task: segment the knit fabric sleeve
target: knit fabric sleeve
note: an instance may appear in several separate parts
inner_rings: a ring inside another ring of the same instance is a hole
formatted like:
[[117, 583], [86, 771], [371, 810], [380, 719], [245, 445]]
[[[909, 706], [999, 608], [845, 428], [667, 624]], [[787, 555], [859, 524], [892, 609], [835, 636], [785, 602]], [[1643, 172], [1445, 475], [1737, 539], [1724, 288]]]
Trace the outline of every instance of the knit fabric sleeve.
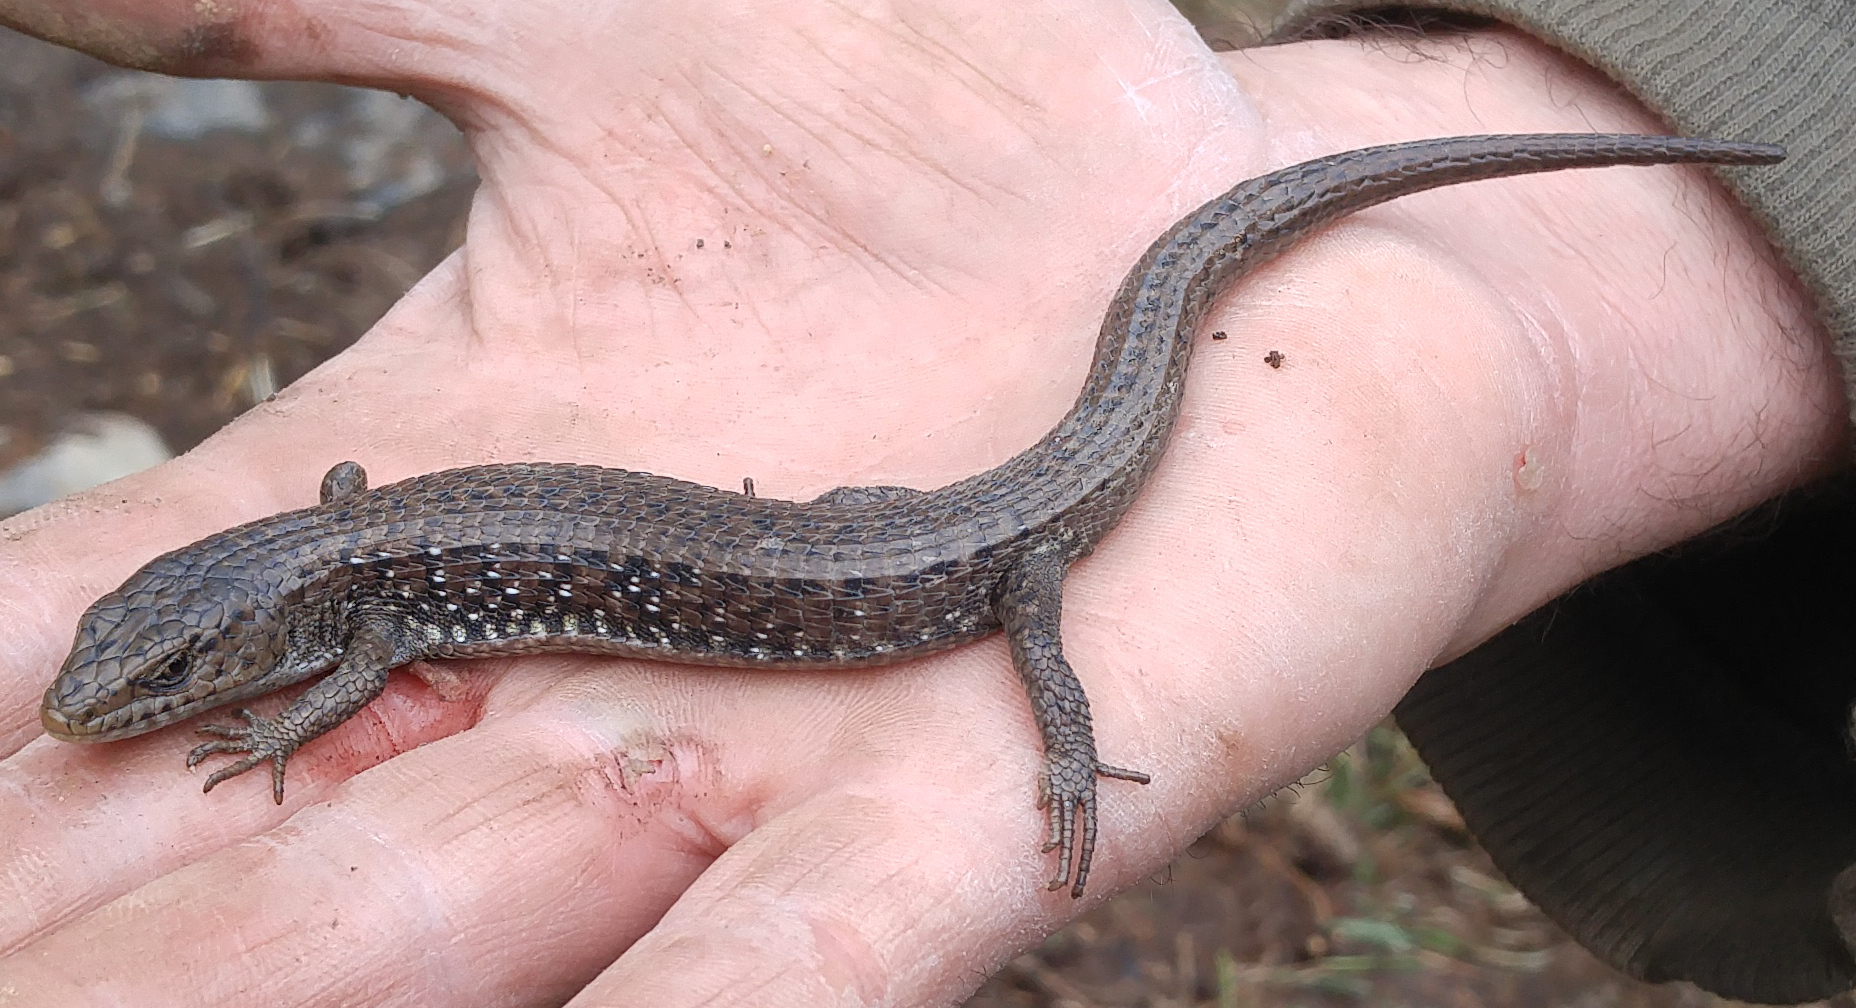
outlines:
[[[1531, 900], [1593, 953], [1633, 976], [1652, 981], [1682, 979], [1747, 1002], [1790, 1003], [1830, 997], [1856, 985], [1856, 743], [1852, 738], [1856, 677], [1856, 495], [1847, 476], [1841, 485], [1797, 492], [1740, 526], [1758, 533], [1710, 536], [1608, 572], [1527, 617], [1461, 659], [1427, 672], [1396, 709], [1399, 722], [1498, 867]], [[1489, 19], [1527, 32], [1606, 73], [1680, 133], [1783, 143], [1790, 155], [1780, 170], [1722, 173], [1816, 296], [1850, 389], [1856, 386], [1856, 5], [1845, 0], [1424, 0], [1419, 9]], [[1344, 0], [1294, 0], [1266, 38], [1277, 43], [1324, 35], [1402, 9]]]
[[[1783, 170], [1725, 174], [1820, 301], [1820, 312], [1831, 330], [1849, 388], [1856, 373], [1856, 172], [1850, 169], [1856, 157], [1856, 5], [1845, 0], [1423, 0], [1422, 7], [1490, 18], [1523, 30], [1603, 71], [1684, 135], [1754, 140], [1782, 144], [1789, 153]], [[1281, 42], [1322, 32], [1322, 26], [1388, 6], [1355, 0], [1293, 0], [1268, 30], [1267, 40]]]

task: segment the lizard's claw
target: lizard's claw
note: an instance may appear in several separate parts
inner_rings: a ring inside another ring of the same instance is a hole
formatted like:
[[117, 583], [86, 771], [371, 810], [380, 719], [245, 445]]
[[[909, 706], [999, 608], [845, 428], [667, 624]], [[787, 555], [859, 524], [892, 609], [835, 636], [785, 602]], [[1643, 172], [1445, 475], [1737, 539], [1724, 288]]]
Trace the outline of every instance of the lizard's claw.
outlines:
[[[1072, 898], [1079, 898], [1083, 893], [1092, 860], [1097, 833], [1096, 777], [1108, 777], [1147, 784], [1151, 779], [1148, 774], [1106, 765], [1096, 760], [1093, 752], [1080, 748], [1047, 752], [1039, 778], [1039, 807], [1048, 810], [1048, 834], [1042, 852], [1059, 851], [1058, 873], [1048, 884], [1049, 890], [1057, 890], [1070, 883]], [[1081, 836], [1076, 828], [1080, 817]]]
[[246, 726], [205, 725], [197, 729], [200, 734], [215, 736], [214, 740], [197, 745], [186, 758], [186, 765], [190, 770], [209, 756], [221, 753], [248, 753], [244, 757], [213, 772], [206, 780], [202, 791], [210, 792], [217, 784], [251, 770], [267, 760], [272, 761], [273, 800], [281, 806], [283, 799], [285, 766], [288, 758], [299, 745], [287, 736], [276, 721], [256, 716], [249, 709], [240, 709], [237, 714], [247, 722]]

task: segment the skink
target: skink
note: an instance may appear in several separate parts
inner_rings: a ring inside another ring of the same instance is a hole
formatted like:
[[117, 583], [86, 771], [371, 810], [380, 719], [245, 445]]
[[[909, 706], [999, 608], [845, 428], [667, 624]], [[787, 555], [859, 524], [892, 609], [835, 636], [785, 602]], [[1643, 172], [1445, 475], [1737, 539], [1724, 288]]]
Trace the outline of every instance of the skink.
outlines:
[[220, 752], [244, 755], [209, 775], [205, 788], [270, 761], [275, 799], [281, 803], [287, 757], [379, 696], [392, 669], [413, 660], [572, 651], [736, 667], [807, 668], [879, 665], [918, 657], [1004, 630], [1044, 744], [1038, 801], [1048, 812], [1046, 851], [1060, 851], [1052, 886], [1083, 894], [1097, 838], [1097, 777], [1147, 783], [1147, 775], [1099, 761], [1084, 687], [1063, 656], [1060, 621], [1064, 574], [1115, 525], [1153, 471], [1177, 418], [1196, 326], [1220, 292], [1250, 269], [1330, 219], [1410, 193], [1457, 183], [1566, 168], [1675, 162], [1773, 164], [1784, 152], [1773, 145], [1637, 135], [1541, 134], [1436, 139], [1369, 148], [1308, 161], [1243, 183], [1192, 212], [1147, 248], [1110, 303], [1087, 382], [1070, 413], [1039, 442], [997, 467], [932, 492], [892, 486], [841, 487], [805, 503], [747, 496], [645, 473], [567, 464], [494, 464], [447, 470], [368, 490], [364, 470], [350, 461], [329, 470], [318, 505], [250, 522], [154, 559], [82, 616], [71, 653], [43, 700], [42, 723], [58, 739], [88, 742], [126, 738], [321, 675], [274, 719], [241, 711], [242, 725], [209, 725], [188, 766]]

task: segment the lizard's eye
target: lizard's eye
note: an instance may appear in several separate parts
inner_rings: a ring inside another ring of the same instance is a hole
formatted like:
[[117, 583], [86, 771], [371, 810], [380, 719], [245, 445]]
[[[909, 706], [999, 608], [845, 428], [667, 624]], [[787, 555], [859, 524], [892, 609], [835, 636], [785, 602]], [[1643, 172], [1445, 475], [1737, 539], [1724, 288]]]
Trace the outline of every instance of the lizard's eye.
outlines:
[[190, 685], [191, 679], [189, 667], [188, 654], [184, 651], [175, 655], [160, 665], [158, 671], [140, 678], [135, 682], [139, 689], [146, 694], [159, 695], [169, 695], [182, 691]]

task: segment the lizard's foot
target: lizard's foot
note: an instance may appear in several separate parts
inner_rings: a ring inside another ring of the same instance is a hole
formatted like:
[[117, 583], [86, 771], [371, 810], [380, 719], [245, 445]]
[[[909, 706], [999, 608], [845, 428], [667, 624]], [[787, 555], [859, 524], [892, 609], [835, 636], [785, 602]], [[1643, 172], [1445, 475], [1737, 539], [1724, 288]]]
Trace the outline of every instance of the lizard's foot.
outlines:
[[[1070, 883], [1072, 898], [1081, 897], [1088, 876], [1097, 834], [1096, 778], [1107, 777], [1145, 784], [1152, 780], [1147, 774], [1103, 764], [1096, 760], [1094, 752], [1079, 748], [1047, 752], [1040, 775], [1038, 807], [1048, 810], [1048, 838], [1042, 849], [1044, 853], [1059, 850], [1058, 873], [1048, 884], [1048, 889], [1057, 890]], [[1079, 817], [1082, 824], [1079, 838], [1077, 827]]]
[[237, 712], [248, 723], [243, 727], [207, 725], [198, 728], [199, 733], [217, 737], [196, 747], [187, 756], [186, 765], [190, 770], [209, 756], [221, 753], [248, 753], [244, 757], [213, 772], [206, 781], [202, 791], [209, 792], [219, 783], [253, 769], [267, 760], [272, 762], [272, 777], [274, 801], [281, 806], [283, 799], [285, 766], [287, 759], [300, 744], [289, 736], [279, 721], [258, 717], [245, 708]]

